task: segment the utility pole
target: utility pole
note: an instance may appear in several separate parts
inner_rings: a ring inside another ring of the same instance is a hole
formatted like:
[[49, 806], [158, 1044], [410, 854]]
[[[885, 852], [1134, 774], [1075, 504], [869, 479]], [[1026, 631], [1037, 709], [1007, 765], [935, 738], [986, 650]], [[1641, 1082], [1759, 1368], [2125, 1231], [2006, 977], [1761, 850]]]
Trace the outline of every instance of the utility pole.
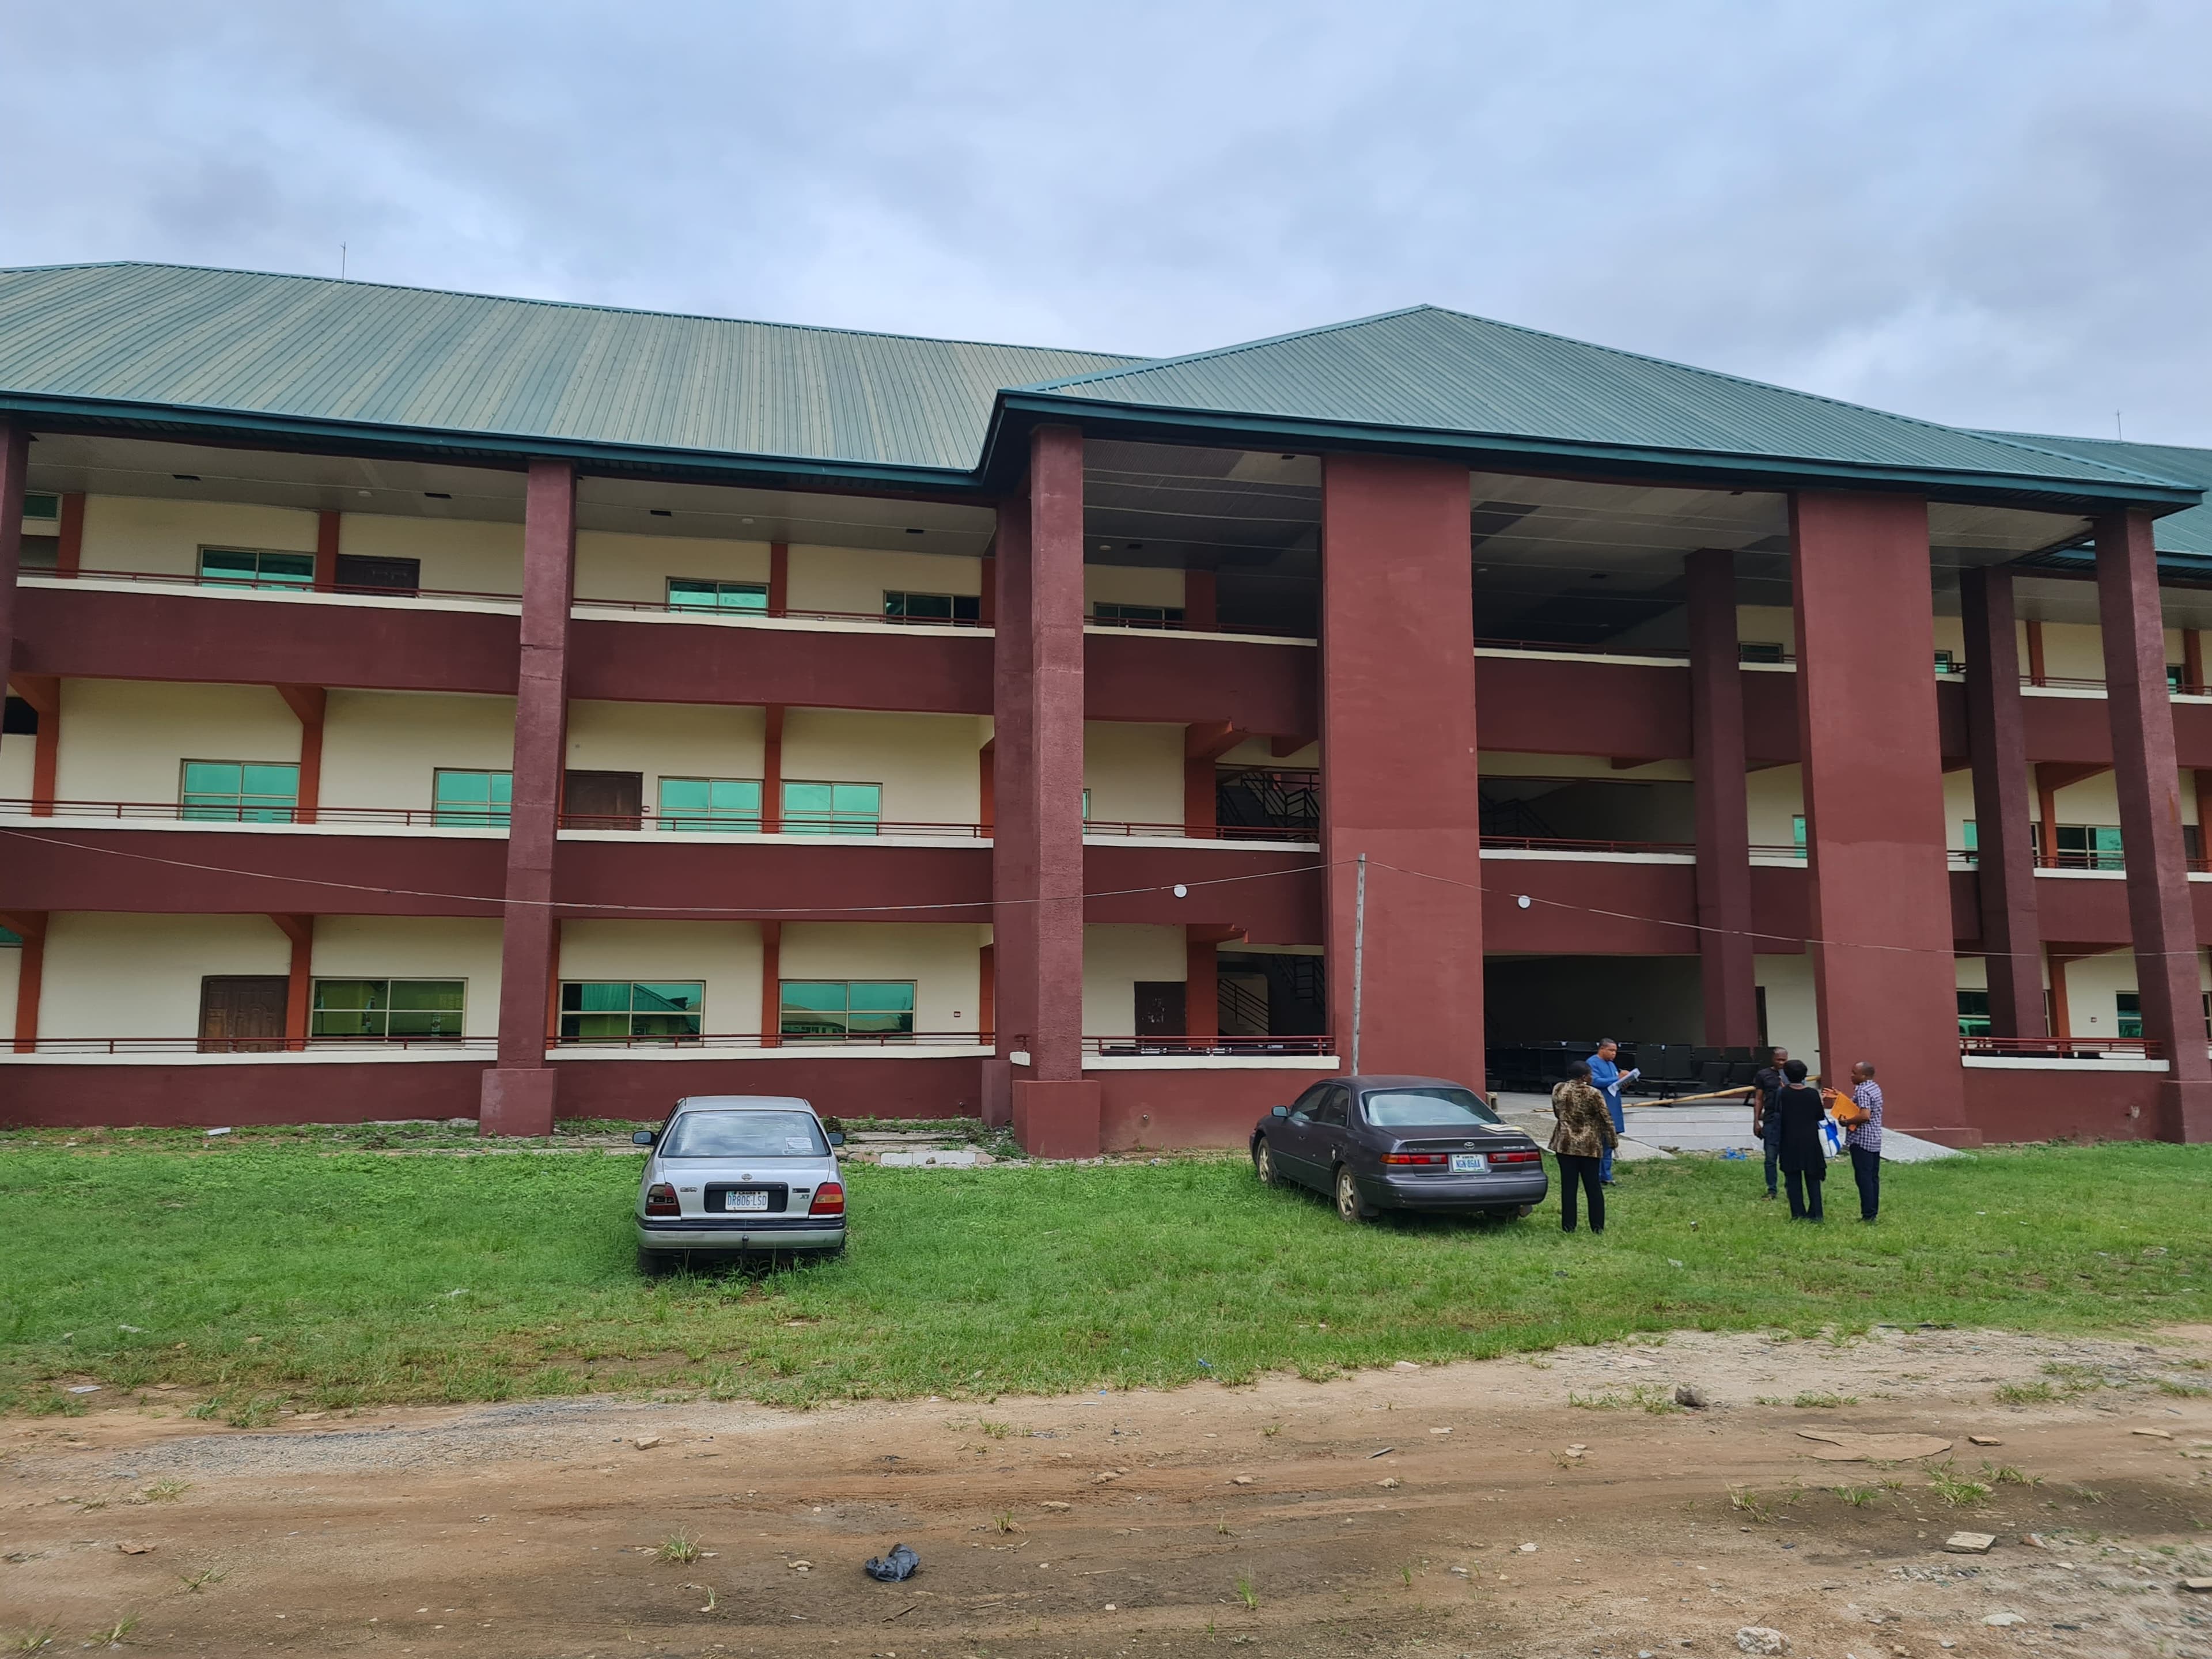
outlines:
[[1350, 1069], [1352, 1075], [1360, 1074], [1362, 1005], [1364, 985], [1364, 942], [1367, 874], [1367, 854], [1363, 851], [1357, 856], [1350, 1053]]

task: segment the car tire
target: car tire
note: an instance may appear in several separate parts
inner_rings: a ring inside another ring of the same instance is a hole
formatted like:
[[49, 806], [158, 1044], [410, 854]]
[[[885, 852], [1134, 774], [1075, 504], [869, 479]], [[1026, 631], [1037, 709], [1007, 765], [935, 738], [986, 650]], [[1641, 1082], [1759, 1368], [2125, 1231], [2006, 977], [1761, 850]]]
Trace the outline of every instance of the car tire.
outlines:
[[636, 1267], [641, 1275], [648, 1278], [664, 1277], [673, 1270], [676, 1258], [672, 1253], [639, 1247], [636, 1253]]
[[1335, 1206], [1340, 1218], [1350, 1224], [1358, 1225], [1371, 1220], [1376, 1213], [1360, 1197], [1355, 1178], [1347, 1166], [1339, 1165], [1336, 1170], [1334, 1188]]
[[1262, 1187], [1279, 1188], [1284, 1184], [1284, 1179], [1276, 1165], [1271, 1148], [1267, 1139], [1263, 1137], [1256, 1141], [1253, 1153], [1253, 1161], [1256, 1176]]

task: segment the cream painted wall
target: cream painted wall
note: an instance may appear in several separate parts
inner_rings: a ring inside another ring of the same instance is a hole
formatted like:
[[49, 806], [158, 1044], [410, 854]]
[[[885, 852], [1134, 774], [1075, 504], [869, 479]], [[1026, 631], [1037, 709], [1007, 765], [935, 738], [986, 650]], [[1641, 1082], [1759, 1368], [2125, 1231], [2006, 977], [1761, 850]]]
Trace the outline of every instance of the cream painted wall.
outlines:
[[[2115, 779], [2108, 770], [2056, 791], [2054, 798], [2057, 823], [2072, 824], [2117, 825], [2119, 822]], [[2031, 811], [2039, 812], [2039, 809], [2032, 805]]]
[[981, 591], [981, 560], [960, 556], [793, 544], [788, 550], [788, 605], [791, 609], [881, 617], [886, 590], [978, 596]]
[[1091, 607], [1101, 602], [1154, 605], [1179, 609], [1185, 604], [1184, 572], [1174, 569], [1091, 565], [1085, 567], [1086, 605]]
[[1954, 958], [1954, 975], [1956, 987], [1960, 989], [1985, 990], [1989, 985], [1985, 959], [1978, 957], [1960, 956]]
[[987, 735], [986, 724], [974, 716], [863, 713], [793, 708], [785, 714], [781, 773], [786, 781], [873, 782], [882, 785], [882, 817], [890, 822], [972, 823], [980, 817], [980, 749]]
[[2136, 988], [2136, 964], [2131, 952], [2123, 951], [2069, 963], [2065, 970], [2070, 1033], [2075, 1037], [2111, 1037], [2118, 1036], [2117, 996], [2121, 992], [2133, 993]]
[[1094, 924], [1085, 926], [1084, 942], [1084, 1035], [1126, 1037], [1136, 1032], [1136, 1007], [1133, 987], [1136, 981], [1184, 981], [1188, 968], [1184, 930], [1172, 926]]
[[99, 913], [60, 913], [50, 920], [42, 987], [40, 1035], [43, 1037], [195, 1037], [198, 1031], [201, 978], [211, 975], [286, 975], [289, 969], [290, 944], [275, 924], [262, 915], [164, 915]]
[[1944, 802], [1947, 850], [1960, 850], [1966, 847], [1964, 823], [1976, 817], [1972, 769], [1962, 769], [1943, 774]]
[[643, 802], [648, 812], [656, 809], [662, 776], [760, 779], [763, 772], [764, 714], [758, 707], [629, 703], [577, 701], [569, 705], [568, 765], [573, 769], [643, 772]]
[[978, 1031], [981, 945], [988, 940], [988, 929], [969, 924], [890, 923], [792, 923], [783, 927], [780, 955], [780, 979], [910, 979], [916, 982], [916, 1030], [928, 1032]]
[[1738, 639], [1746, 643], [1780, 644], [1785, 655], [1795, 655], [1795, 624], [1793, 610], [1788, 606], [1738, 606]]
[[10, 734], [0, 739], [0, 799], [16, 800], [28, 799], [32, 793], [36, 739], [33, 734]]
[[12, 1040], [15, 1033], [16, 995], [21, 965], [22, 951], [19, 949], [0, 949], [0, 1040]]
[[1801, 768], [1793, 766], [1759, 769], [1748, 773], [1747, 780], [1750, 842], [1756, 847], [1789, 848], [1794, 844], [1793, 817], [1803, 812]]
[[86, 501], [82, 563], [85, 568], [195, 576], [198, 568], [198, 552], [202, 546], [312, 553], [316, 546], [317, 515], [310, 511], [256, 505], [93, 495]]
[[1318, 742], [1309, 744], [1288, 756], [1277, 756], [1273, 752], [1270, 738], [1255, 738], [1244, 740], [1221, 759], [1224, 765], [1261, 767], [1279, 767], [1295, 769], [1319, 769], [1321, 757]]
[[575, 592], [578, 603], [606, 599], [660, 604], [665, 600], [667, 580], [672, 577], [766, 583], [769, 577], [770, 550], [768, 541], [732, 541], [582, 531], [577, 543]]
[[497, 1036], [501, 960], [501, 926], [496, 919], [361, 916], [331, 915], [317, 919], [311, 974], [318, 978], [456, 979], [465, 981], [464, 1036], [493, 1037]]
[[1789, 1049], [1793, 1057], [1804, 1060], [1809, 1066], [1818, 1069], [1818, 1025], [1811, 958], [1808, 954], [1763, 955], [1754, 957], [1755, 981], [1765, 989], [1768, 1041]]
[[276, 691], [270, 687], [70, 679], [61, 684], [63, 716], [57, 773], [57, 798], [71, 800], [173, 803], [180, 799], [181, 763], [185, 758], [290, 763], [300, 758], [301, 725]]
[[[341, 518], [339, 549], [341, 554], [420, 559], [422, 585], [426, 588], [496, 595], [519, 595], [521, 583], [523, 527], [518, 523], [349, 514]], [[313, 545], [312, 514], [309, 546]]]
[[505, 697], [334, 690], [329, 693], [325, 724], [321, 800], [330, 806], [371, 806], [427, 809], [433, 805], [433, 773], [439, 769], [508, 770], [513, 763], [514, 699]]
[[[2100, 681], [2105, 677], [2100, 629], [2092, 625], [2048, 623], [2042, 625], [2045, 675], [2056, 679], [2081, 679]], [[2029, 672], [2029, 659], [2023, 626], [2020, 662], [2023, 676]], [[2179, 658], [2178, 647], [2171, 654]]]
[[1938, 613], [1934, 617], [1934, 647], [1939, 650], [1950, 650], [1954, 662], [1963, 666], [1967, 658], [1962, 617]]
[[1184, 823], [1184, 726], [1113, 722], [1085, 722], [1085, 786], [1091, 793], [1091, 817], [1097, 821], [1176, 824]]
[[758, 1033], [761, 1013], [762, 945], [759, 926], [751, 922], [572, 920], [562, 924], [560, 950], [560, 975], [562, 980], [697, 981], [704, 982], [703, 1031], [709, 1036]]

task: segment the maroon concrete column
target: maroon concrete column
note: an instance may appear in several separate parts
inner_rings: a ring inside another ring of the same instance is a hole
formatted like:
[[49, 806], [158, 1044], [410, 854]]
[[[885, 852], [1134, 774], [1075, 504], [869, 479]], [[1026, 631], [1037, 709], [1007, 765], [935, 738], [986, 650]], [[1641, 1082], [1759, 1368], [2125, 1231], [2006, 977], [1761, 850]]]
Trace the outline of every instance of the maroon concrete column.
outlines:
[[12, 665], [15, 637], [14, 618], [21, 555], [21, 524], [26, 491], [29, 434], [24, 428], [10, 422], [0, 422], [0, 687], [4, 687]]
[[997, 763], [998, 928], [1008, 945], [996, 962], [1001, 1024], [1016, 1041], [1006, 1046], [1014, 1130], [1024, 1149], [1048, 1157], [1095, 1157], [1100, 1146], [1100, 1086], [1084, 1079], [1082, 1061], [1084, 672], [1083, 436], [1076, 428], [1049, 426], [1031, 434], [1025, 547], [1000, 546], [999, 692], [1012, 719], [994, 735]]
[[556, 925], [551, 907], [559, 808], [565, 758], [568, 632], [573, 595], [575, 487], [573, 467], [566, 462], [535, 461], [530, 466], [526, 512], [522, 616], [507, 873], [497, 1063], [483, 1078], [479, 1125], [484, 1134], [550, 1134], [555, 1117], [556, 1074], [548, 1060], [548, 1007], [556, 969]]
[[2095, 538], [2098, 596], [2131, 931], [2144, 1035], [2163, 1045], [2169, 1066], [2154, 1132], [2160, 1139], [2191, 1142], [2212, 1139], [2212, 1062], [2208, 1054], [2180, 812], [2173, 722], [2166, 677], [2162, 616], [2151, 519], [2130, 512], [2099, 520]]
[[1712, 548], [1691, 554], [1686, 562], [1697, 852], [1696, 881], [1705, 1042], [1711, 1046], [1751, 1048], [1759, 1042], [1750, 870], [1746, 748], [1733, 552]]
[[1013, 1123], [1012, 1054], [1030, 1052], [1035, 1028], [1036, 851], [1033, 787], [1029, 776], [1034, 746], [1034, 712], [1029, 670], [1030, 617], [1030, 501], [1025, 491], [999, 505], [993, 557], [994, 659], [994, 733], [986, 757], [989, 763], [989, 810], [993, 839], [994, 1055], [984, 1066], [984, 1117], [996, 1126]]
[[2027, 757], [2012, 572], [1985, 568], [1964, 573], [1961, 587], [1967, 683], [1968, 742], [1975, 799], [1978, 888], [1992, 1034], [2002, 1037], [2033, 1037], [2048, 1035], [2042, 978], [2042, 950], [2034, 882], [2030, 770]]
[[1350, 1065], [1354, 998], [1355, 859], [1369, 856], [1360, 1060], [1364, 1071], [1432, 1075], [1482, 1085], [1484, 992], [1468, 472], [1462, 465], [1383, 457], [1329, 454], [1323, 464], [1322, 641], [1322, 846], [1328, 869], [1327, 1004], [1339, 1055]]
[[1956, 1026], [1955, 981], [1936, 684], [1927, 510], [1918, 498], [1806, 491], [1791, 499], [1798, 704], [1810, 871], [1808, 948], [1814, 958], [1822, 1077], [1838, 1085], [1858, 1060], [1878, 1065], [1893, 1126], [1955, 1142], [1979, 1138], [1967, 1127]]

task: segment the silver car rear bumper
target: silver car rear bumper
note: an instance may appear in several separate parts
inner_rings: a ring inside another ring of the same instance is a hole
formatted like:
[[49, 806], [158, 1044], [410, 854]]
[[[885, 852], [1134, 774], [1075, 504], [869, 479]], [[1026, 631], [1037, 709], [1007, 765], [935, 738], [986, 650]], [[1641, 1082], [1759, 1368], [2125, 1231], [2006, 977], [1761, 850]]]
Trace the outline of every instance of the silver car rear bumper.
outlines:
[[1468, 1211], [1509, 1208], [1540, 1202], [1548, 1194], [1548, 1176], [1542, 1165], [1528, 1166], [1527, 1172], [1498, 1173], [1457, 1177], [1420, 1176], [1355, 1178], [1364, 1200], [1376, 1207], [1409, 1210]]
[[746, 1218], [741, 1221], [705, 1218], [638, 1218], [635, 1226], [639, 1248], [659, 1251], [752, 1253], [775, 1250], [819, 1250], [842, 1248], [848, 1234], [842, 1218], [805, 1217]]

